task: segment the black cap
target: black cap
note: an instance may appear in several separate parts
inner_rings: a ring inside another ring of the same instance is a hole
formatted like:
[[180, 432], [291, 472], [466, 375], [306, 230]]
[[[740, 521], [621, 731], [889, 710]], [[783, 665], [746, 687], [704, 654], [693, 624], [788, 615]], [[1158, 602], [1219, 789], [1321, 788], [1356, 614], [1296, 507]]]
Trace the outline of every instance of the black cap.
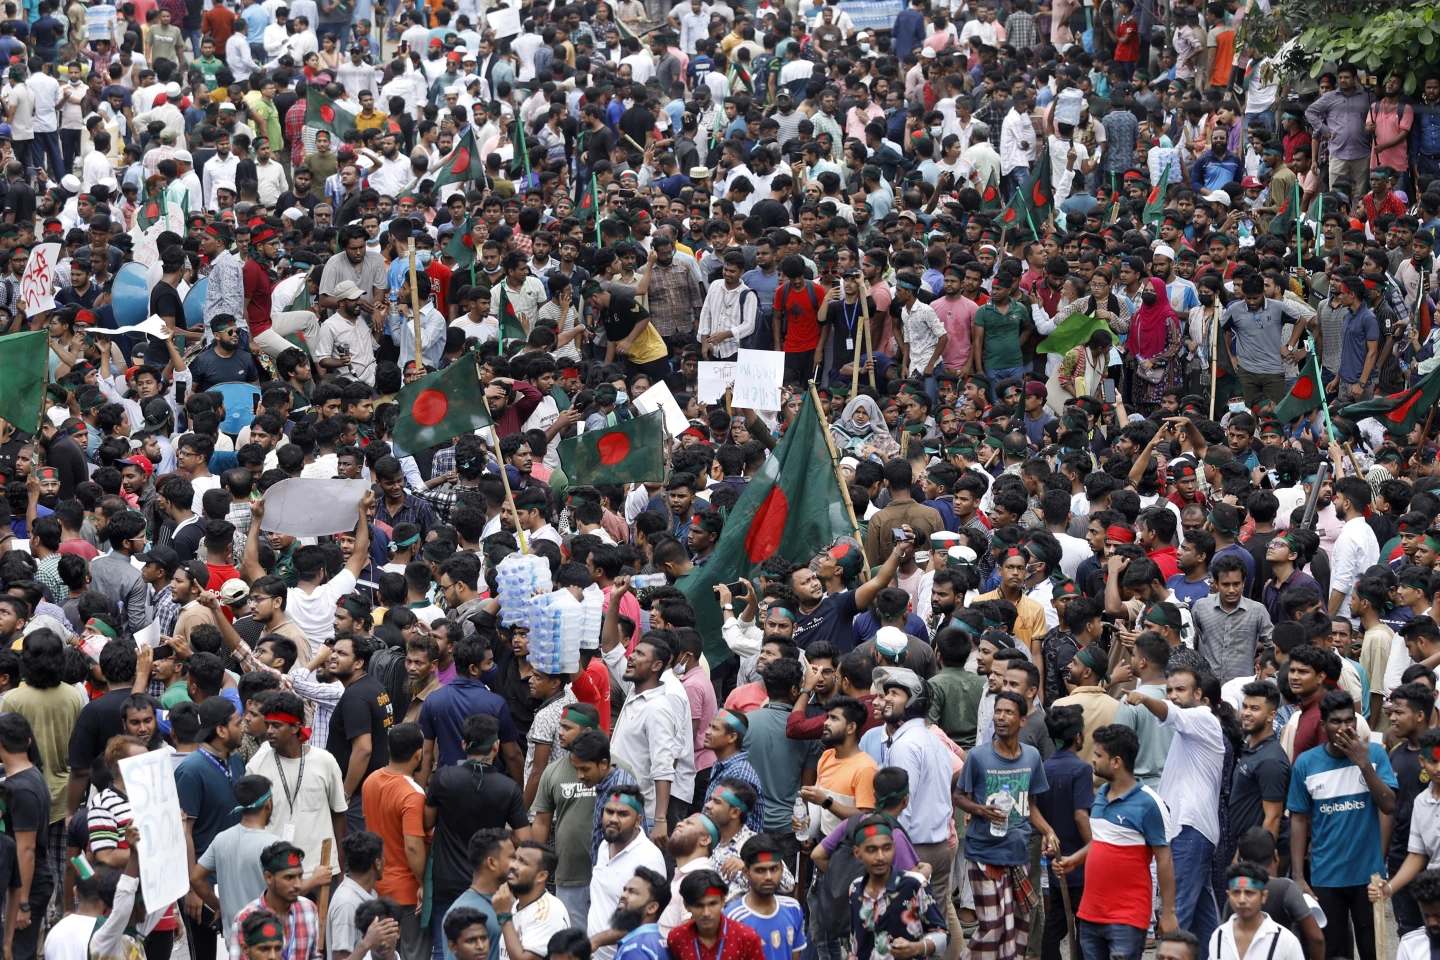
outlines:
[[165, 569], [168, 573], [172, 573], [178, 568], [180, 561], [177, 551], [168, 545], [154, 545], [147, 551], [135, 556], [144, 563], [155, 563]]
[[218, 726], [225, 724], [237, 712], [234, 703], [222, 696], [216, 696], [206, 699], [200, 706], [199, 712], [200, 726], [196, 738], [197, 742], [205, 742], [212, 738]]

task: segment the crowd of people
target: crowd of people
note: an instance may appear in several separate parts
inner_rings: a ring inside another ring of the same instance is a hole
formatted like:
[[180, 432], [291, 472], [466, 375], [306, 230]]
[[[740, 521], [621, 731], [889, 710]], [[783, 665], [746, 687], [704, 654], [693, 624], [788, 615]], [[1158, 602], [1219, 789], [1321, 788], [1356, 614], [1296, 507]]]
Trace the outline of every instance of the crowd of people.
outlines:
[[[315, 0], [129, 0], [115, 9], [29, 0], [4, 4], [0, 312], [5, 335], [46, 331], [46, 385], [37, 410], [0, 422], [0, 850], [6, 959], [247, 960], [998, 960], [1158, 956], [1162, 960], [1381, 960], [1374, 902], [1392, 915], [1403, 960], [1440, 949], [1440, 622], [1434, 230], [1440, 226], [1440, 77], [1406, 97], [1402, 77], [1368, 77], [1348, 63], [1292, 77], [1249, 36], [1240, 4], [909, 0], [879, 13], [830, 0], [646, 3]], [[796, 532], [757, 552], [740, 521], [775, 480], [769, 463], [818, 411], [852, 535], [801, 553]], [[530, 657], [531, 623], [500, 608], [499, 565], [522, 552], [542, 559], [554, 591], [587, 611], [576, 672]], [[124, 761], [158, 752], [172, 762], [190, 891], [172, 904], [141, 896], [151, 811], [133, 808]], [[688, 424], [664, 439], [664, 475], [587, 475], [562, 458], [560, 442], [629, 425], [661, 385]], [[418, 451], [398, 443], [419, 420], [415, 386], [452, 368], [478, 377], [487, 425]], [[353, 526], [303, 537], [265, 514], [270, 488], [326, 490], [335, 478], [366, 484]], [[744, 350], [783, 353], [780, 410], [749, 410], [716, 393], [709, 364]], [[742, 553], [749, 564], [712, 590], [700, 577]]]

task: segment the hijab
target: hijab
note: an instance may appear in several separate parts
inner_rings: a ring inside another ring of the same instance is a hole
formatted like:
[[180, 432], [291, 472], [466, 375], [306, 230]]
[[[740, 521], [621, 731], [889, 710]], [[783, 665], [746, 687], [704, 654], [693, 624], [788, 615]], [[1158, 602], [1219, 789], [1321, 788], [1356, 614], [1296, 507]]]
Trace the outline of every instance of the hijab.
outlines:
[[[852, 438], [866, 437], [877, 431], [885, 429], [885, 421], [879, 406], [873, 398], [863, 395], [850, 399], [835, 425]], [[863, 425], [855, 422], [854, 413], [858, 410], [864, 410], [869, 416], [869, 422]]]
[[1146, 281], [1157, 295], [1154, 304], [1142, 303], [1133, 321], [1129, 336], [1129, 344], [1136, 357], [1142, 360], [1150, 359], [1163, 352], [1166, 346], [1169, 322], [1174, 315], [1167, 296], [1164, 282], [1157, 278], [1151, 277]]

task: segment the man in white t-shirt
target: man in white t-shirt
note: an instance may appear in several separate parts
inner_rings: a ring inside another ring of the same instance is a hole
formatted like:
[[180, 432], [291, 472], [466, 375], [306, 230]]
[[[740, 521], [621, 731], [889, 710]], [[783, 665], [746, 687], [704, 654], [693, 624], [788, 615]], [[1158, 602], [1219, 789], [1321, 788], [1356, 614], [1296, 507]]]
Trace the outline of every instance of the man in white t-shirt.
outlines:
[[[336, 606], [340, 599], [355, 590], [359, 574], [369, 559], [370, 529], [368, 522], [362, 521], [357, 524], [354, 549], [345, 567], [333, 577], [327, 578], [323, 552], [316, 547], [298, 547], [293, 557], [298, 584], [287, 594], [287, 614], [313, 642], [326, 643], [334, 636], [333, 624]], [[363, 519], [375, 502], [374, 490], [366, 490], [359, 502], [359, 514]], [[264, 511], [263, 500], [252, 503], [252, 523], [257, 530]], [[245, 560], [246, 568], [257, 562], [251, 547], [259, 542], [257, 537], [247, 540]]]
[[492, 897], [492, 903], [498, 918], [510, 918], [501, 923], [502, 939], [499, 952], [500, 960], [518, 960], [526, 954], [546, 956], [551, 936], [571, 926], [567, 909], [557, 896], [546, 891], [546, 884], [558, 865], [558, 857], [553, 848], [536, 841], [522, 841], [511, 856], [506, 883]]

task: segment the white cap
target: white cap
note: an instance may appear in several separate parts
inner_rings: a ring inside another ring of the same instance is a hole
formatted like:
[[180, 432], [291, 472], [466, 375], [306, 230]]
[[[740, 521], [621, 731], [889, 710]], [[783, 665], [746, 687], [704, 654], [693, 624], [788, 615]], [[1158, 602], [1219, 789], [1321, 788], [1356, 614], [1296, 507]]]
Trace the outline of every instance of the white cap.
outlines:
[[1202, 196], [1202, 199], [1206, 202], [1219, 203], [1228, 207], [1231, 201], [1228, 193], [1222, 190], [1216, 190]]
[[177, 162], [193, 163], [193, 158], [191, 154], [188, 150], [179, 150], [174, 154], [173, 159]]
[[905, 652], [908, 646], [908, 635], [898, 628], [885, 625], [878, 630], [875, 637], [876, 648], [886, 657], [893, 658]]
[[853, 457], [845, 457], [840, 460], [840, 464], [842, 468], [848, 468], [852, 471], [858, 467], [859, 461]]
[[458, 84], [450, 84], [445, 88], [444, 93], [445, 95], [449, 95], [453, 94], [457, 96], [463, 93], [463, 88]]
[[286, 219], [297, 220], [306, 215], [305, 211], [301, 208], [297, 206], [293, 206], [284, 210], [281, 216]]
[[1152, 256], [1162, 256], [1174, 262], [1176, 255], [1174, 249], [1166, 244], [1159, 244], [1152, 250]]
[[947, 551], [947, 557], [968, 564], [974, 564], [978, 562], [978, 556], [976, 552], [973, 548], [962, 545], [950, 547]]
[[81, 189], [81, 182], [78, 177], [72, 174], [68, 174], [61, 178], [60, 187], [69, 193], [74, 194], [79, 193]]
[[926, 47], [922, 49], [920, 56], [924, 59], [935, 59], [937, 56], [936, 51], [932, 48]]
[[168, 97], [176, 97], [181, 95], [182, 89], [179, 83], [173, 81], [166, 84], [165, 91]]

